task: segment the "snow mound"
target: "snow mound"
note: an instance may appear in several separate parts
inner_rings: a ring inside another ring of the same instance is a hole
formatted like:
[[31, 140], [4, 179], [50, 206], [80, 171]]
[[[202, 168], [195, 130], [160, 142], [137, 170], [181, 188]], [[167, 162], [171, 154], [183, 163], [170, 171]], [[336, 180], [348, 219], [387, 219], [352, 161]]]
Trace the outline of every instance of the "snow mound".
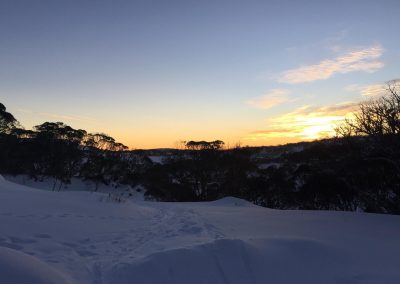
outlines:
[[4, 177], [1, 175], [0, 176], [0, 182], [5, 181]]
[[135, 283], [147, 284], [154, 283], [189, 283], [193, 284], [208, 283], [221, 284], [228, 283], [232, 284], [249, 283], [336, 283], [366, 283], [365, 280], [375, 278], [366, 270], [358, 271], [347, 259], [347, 254], [318, 241], [307, 239], [301, 239], [279, 238], [279, 239], [238, 240], [232, 239], [223, 239], [210, 243], [188, 248], [184, 248], [157, 253], [140, 260], [129, 263], [117, 264], [107, 272], [104, 279], [106, 283], [118, 283], [122, 284]]
[[64, 275], [43, 262], [36, 258], [18, 251], [0, 246], [0, 275], [2, 280], [6, 280], [7, 283], [30, 284], [66, 284], [71, 283]]
[[219, 206], [229, 206], [248, 207], [252, 207], [257, 206], [252, 203], [248, 201], [239, 198], [233, 197], [225, 197], [218, 200], [210, 202], [211, 204]]

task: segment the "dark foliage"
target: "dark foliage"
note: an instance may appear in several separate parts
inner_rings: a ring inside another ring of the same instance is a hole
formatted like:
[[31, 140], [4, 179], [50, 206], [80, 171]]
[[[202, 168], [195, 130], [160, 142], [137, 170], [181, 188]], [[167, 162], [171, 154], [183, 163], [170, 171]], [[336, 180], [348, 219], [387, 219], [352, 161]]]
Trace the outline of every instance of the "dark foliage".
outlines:
[[[362, 211], [381, 213], [400, 214], [400, 136], [396, 134], [354, 136], [350, 135], [341, 138], [274, 147], [245, 148], [223, 149], [223, 141], [188, 141], [184, 150], [127, 151], [126, 147], [106, 134], [98, 133], [92, 134], [80, 129], [75, 129], [60, 122], [46, 122], [29, 131], [21, 128], [15, 118], [0, 103], [0, 113], [3, 120], [3, 127], [0, 133], [0, 174], [24, 174], [36, 179], [48, 176], [53, 177], [55, 181], [53, 189], [58, 190], [75, 176], [99, 184], [116, 185], [125, 184], [133, 186], [141, 184], [146, 188], [146, 197], [162, 201], [206, 201], [228, 196], [233, 196], [245, 199], [262, 206], [280, 209], [294, 209]], [[155, 163], [148, 157], [155, 154], [165, 157], [162, 163]]]

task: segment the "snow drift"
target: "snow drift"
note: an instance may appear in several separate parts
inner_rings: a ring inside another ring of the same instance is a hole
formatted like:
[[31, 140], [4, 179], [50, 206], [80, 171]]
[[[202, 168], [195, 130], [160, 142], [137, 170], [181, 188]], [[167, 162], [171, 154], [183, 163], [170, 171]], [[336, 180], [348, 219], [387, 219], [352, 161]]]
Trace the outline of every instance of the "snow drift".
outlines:
[[24, 253], [22, 253], [16, 250], [3, 247], [0, 247], [0, 275], [2, 283], [34, 284], [41, 284], [45, 283], [52, 284], [65, 284], [70, 283], [65, 276], [51, 267], [36, 258]]

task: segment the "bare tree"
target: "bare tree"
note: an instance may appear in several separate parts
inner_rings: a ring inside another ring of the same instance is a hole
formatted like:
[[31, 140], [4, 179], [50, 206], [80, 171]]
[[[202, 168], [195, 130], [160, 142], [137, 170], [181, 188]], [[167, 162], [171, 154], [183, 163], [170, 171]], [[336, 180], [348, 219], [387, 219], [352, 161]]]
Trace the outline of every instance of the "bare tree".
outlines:
[[379, 137], [383, 135], [400, 135], [400, 80], [388, 81], [385, 90], [385, 94], [378, 99], [361, 102], [357, 111], [353, 113], [353, 117], [346, 119], [336, 127], [335, 131], [338, 137], [359, 136], [377, 136]]

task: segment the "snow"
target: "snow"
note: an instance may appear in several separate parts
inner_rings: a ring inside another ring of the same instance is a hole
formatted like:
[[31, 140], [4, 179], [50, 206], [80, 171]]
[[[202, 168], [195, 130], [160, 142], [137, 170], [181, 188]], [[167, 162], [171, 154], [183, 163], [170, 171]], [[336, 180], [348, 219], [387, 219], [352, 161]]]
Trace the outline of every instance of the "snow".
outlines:
[[269, 163], [264, 163], [259, 165], [258, 168], [261, 169], [267, 169], [271, 167], [273, 167], [277, 168], [281, 167], [282, 164], [280, 163], [275, 162], [271, 162]]
[[248, 201], [241, 199], [233, 197], [225, 197], [218, 200], [214, 201], [208, 203], [208, 205], [225, 206], [248, 206], [252, 207], [252, 206], [256, 207], [257, 206]]
[[157, 156], [151, 155], [153, 156], [148, 156], [148, 157], [153, 163], [158, 164], [163, 164], [164, 162], [165, 156]]
[[121, 203], [111, 202], [104, 193], [67, 190], [56, 192], [35, 189], [7, 181], [0, 177], [0, 283], [172, 283], [176, 284], [191, 283], [348, 283], [398, 283], [400, 258], [400, 216], [344, 212], [280, 210], [261, 208], [243, 200], [231, 197], [212, 202], [190, 203], [169, 203], [128, 200]]
[[[53, 178], [49, 177], [42, 177], [36, 180], [31, 178], [27, 175], [5, 175], [5, 179], [14, 183], [26, 186], [37, 189], [52, 191], [53, 189], [57, 191], [87, 191], [92, 192], [94, 191], [107, 194], [111, 193], [116, 196], [120, 196], [126, 199], [128, 198], [132, 200], [143, 201], [144, 199], [144, 187], [140, 184], [132, 188], [131, 186], [127, 185], [119, 185], [115, 184], [105, 185], [104, 183], [100, 183], [96, 184], [95, 182], [84, 180], [77, 178], [72, 178], [70, 184], [63, 184], [59, 188], [59, 181]], [[56, 185], [54, 188], [54, 183]]]
[[1, 280], [6, 281], [7, 283], [30, 284], [40, 284], [44, 283], [59, 284], [64, 284], [71, 283], [66, 276], [63, 275], [38, 259], [27, 254], [18, 251], [14, 249], [10, 249], [5, 247], [0, 247], [0, 274]]

